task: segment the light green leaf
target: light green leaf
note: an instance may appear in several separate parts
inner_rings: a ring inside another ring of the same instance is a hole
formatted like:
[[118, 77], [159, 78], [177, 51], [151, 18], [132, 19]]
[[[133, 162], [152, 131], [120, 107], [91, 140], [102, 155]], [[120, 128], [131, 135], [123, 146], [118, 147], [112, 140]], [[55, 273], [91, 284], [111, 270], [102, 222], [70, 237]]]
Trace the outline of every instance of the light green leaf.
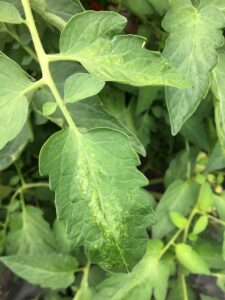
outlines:
[[201, 233], [207, 228], [208, 222], [208, 217], [206, 216], [201, 216], [196, 222], [193, 229], [192, 234], [197, 235]]
[[210, 274], [210, 271], [206, 263], [198, 254], [198, 253], [193, 250], [192, 247], [186, 244], [183, 244], [181, 243], [176, 245], [176, 256], [179, 262], [192, 273], [197, 274]]
[[179, 212], [180, 214], [187, 215], [191, 207], [195, 202], [197, 198], [197, 185], [192, 182], [186, 182], [182, 180], [177, 180], [169, 186], [165, 193], [160, 200], [155, 212], [157, 221], [158, 220], [157, 224], [152, 227], [153, 233], [153, 237], [158, 239], [163, 237], [169, 234], [175, 227], [171, 221], [169, 215], [169, 210], [173, 210]]
[[28, 78], [23, 70], [13, 61], [5, 56], [0, 55], [0, 149], [2, 149], [9, 141], [13, 140], [22, 129], [27, 119], [28, 109], [28, 103], [27, 99], [24, 95], [26, 88], [30, 86], [31, 82]]
[[2, 262], [15, 273], [19, 276], [33, 284], [37, 284], [45, 288], [57, 289], [66, 288], [72, 284], [74, 280], [74, 272], [77, 267], [77, 263], [76, 259], [71, 256], [68, 256], [60, 254], [55, 254], [48, 254], [24, 255], [16, 255], [4, 257], [1, 257], [0, 260]]
[[64, 94], [64, 101], [67, 103], [73, 103], [98, 94], [103, 88], [105, 84], [105, 82], [99, 79], [92, 75], [85, 73], [76, 73], [68, 78], [65, 83]]
[[24, 21], [21, 17], [18, 10], [17, 10], [15, 6], [5, 1], [0, 1], [0, 22], [6, 23], [19, 24], [24, 22]]
[[210, 72], [215, 66], [217, 62], [217, 53], [216, 49], [220, 47], [223, 43], [223, 38], [222, 29], [225, 25], [225, 21], [223, 16], [219, 9], [215, 6], [206, 6], [200, 9], [195, 8], [189, 0], [184, 3], [175, 1], [163, 21], [163, 27], [170, 34], [165, 48], [163, 54], [173, 66], [177, 67], [192, 83], [191, 87], [180, 90], [172, 88], [166, 88], [166, 100], [170, 116], [172, 131], [173, 135], [177, 134], [187, 119], [194, 113], [202, 99], [206, 97], [209, 86], [209, 78]]
[[213, 200], [213, 193], [210, 184], [208, 182], [204, 182], [206, 183], [203, 183], [200, 189], [200, 191], [198, 201], [198, 206], [201, 210], [206, 211], [210, 210], [211, 206], [212, 208]]
[[186, 225], [188, 221], [187, 219], [183, 217], [183, 215], [175, 211], [170, 211], [169, 213], [171, 221], [172, 221], [175, 226], [181, 229], [185, 228]]
[[43, 176], [49, 174], [51, 189], [56, 192], [56, 204], [58, 217], [65, 220], [67, 228], [67, 238], [72, 247], [83, 245], [89, 259], [106, 269], [117, 271], [127, 271], [141, 258], [145, 250], [147, 238], [146, 227], [149, 222], [148, 215], [151, 210], [149, 200], [144, 198], [140, 187], [146, 185], [147, 179], [135, 168], [139, 164], [139, 160], [126, 135], [118, 131], [103, 128], [88, 131], [83, 134], [66, 129], [56, 133], [45, 143], [40, 154], [40, 171]]
[[219, 52], [219, 59], [218, 64], [214, 69], [212, 72], [211, 79], [211, 87], [215, 97], [214, 103], [215, 111], [215, 117], [217, 132], [220, 141], [223, 146], [224, 149], [225, 147], [225, 88], [224, 84], [225, 76], [225, 52], [223, 51], [224, 52]]
[[4, 148], [0, 150], [0, 171], [4, 170], [5, 169], [11, 165], [12, 163], [16, 161], [21, 154], [24, 149], [29, 141], [31, 141], [33, 137], [32, 134], [31, 130], [28, 124], [25, 124], [24, 128], [22, 130], [16, 137], [16, 138], [9, 142]]
[[101, 12], [88, 11], [75, 15], [68, 23], [61, 34], [60, 43], [60, 53], [59, 58], [66, 60], [74, 60], [80, 62], [89, 72], [105, 81], [115, 81], [136, 86], [157, 85], [168, 85], [178, 87], [182, 87], [187, 86], [188, 82], [172, 67], [168, 63], [159, 53], [152, 52], [144, 48], [144, 38], [138, 36], [128, 35], [119, 35], [126, 25], [127, 20], [122, 16], [116, 13], [103, 11]]
[[214, 5], [218, 7], [224, 15], [225, 17], [225, 4], [224, 0], [200, 0], [200, 7], [203, 7], [209, 5]]
[[22, 212], [17, 212], [11, 215], [10, 224], [10, 230], [7, 237], [7, 254], [14, 254], [23, 255], [28, 254], [32, 255], [50, 253], [55, 250], [55, 241], [49, 225], [43, 218], [43, 212], [38, 208], [31, 206], [27, 206]]
[[57, 107], [57, 103], [55, 102], [46, 102], [45, 104], [44, 102], [43, 109], [43, 115], [46, 116], [46, 117], [51, 115], [56, 111]]
[[154, 299], [159, 300], [164, 300], [166, 297], [168, 284], [169, 270], [169, 266], [167, 261], [158, 259], [160, 251], [162, 247], [162, 243], [159, 241], [150, 241], [148, 247], [147, 251], [144, 257], [135, 267], [131, 273], [127, 274], [116, 274], [111, 276], [101, 283], [97, 288], [97, 293], [93, 299], [94, 300], [103, 300], [107, 299], [114, 300], [135, 300], [139, 299], [143, 300], [147, 300], [151, 299], [151, 296], [154, 295]]

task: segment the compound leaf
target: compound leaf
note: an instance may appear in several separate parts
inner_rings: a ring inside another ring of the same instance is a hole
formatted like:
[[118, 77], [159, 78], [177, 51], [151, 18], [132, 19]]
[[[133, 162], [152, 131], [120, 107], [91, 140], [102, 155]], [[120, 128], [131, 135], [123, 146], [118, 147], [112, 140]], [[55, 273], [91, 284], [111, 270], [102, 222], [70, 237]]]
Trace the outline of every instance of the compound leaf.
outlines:
[[172, 130], [173, 135], [177, 134], [186, 120], [193, 114], [201, 101], [207, 94], [209, 86], [209, 78], [210, 72], [215, 66], [217, 62], [217, 53], [216, 49], [223, 44], [223, 40], [222, 29], [225, 23], [224, 18], [221, 12], [216, 6], [210, 5], [198, 9], [193, 6], [190, 1], [174, 1], [174, 3], [163, 21], [163, 26], [170, 35], [163, 53], [170, 63], [179, 69], [192, 82], [191, 86], [184, 89], [178, 90], [170, 87], [166, 88], [166, 96], [167, 106], [169, 111]]
[[68, 129], [62, 130], [53, 135], [44, 145], [40, 154], [40, 171], [43, 176], [49, 174], [51, 189], [56, 192], [56, 204], [58, 217], [65, 220], [67, 228], [67, 236], [69, 243], [72, 247], [83, 245], [89, 259], [106, 269], [117, 271], [128, 271], [142, 256], [145, 250], [147, 238], [146, 227], [149, 221], [148, 216], [151, 209], [149, 199], [145, 198], [140, 187], [146, 185], [146, 178], [135, 168], [139, 163], [139, 159], [131, 146], [128, 138], [122, 133], [116, 130], [102, 128], [88, 131], [84, 134]]
[[188, 82], [172, 67], [168, 64], [167, 60], [158, 53], [150, 51], [144, 48], [145, 39], [141, 37], [132, 35], [118, 35], [124, 28], [128, 21], [122, 16], [113, 12], [101, 12], [88, 11], [75, 15], [68, 23], [61, 34], [60, 45], [61, 58], [67, 60], [74, 60], [80, 62], [89, 72], [105, 81], [115, 81], [137, 86], [156, 85], [168, 85], [178, 87], [182, 87], [187, 86]]
[[102, 282], [97, 288], [97, 293], [94, 298], [94, 300], [103, 300], [107, 299], [116, 300], [134, 300], [138, 299], [145, 300], [151, 299], [151, 297], [154, 293], [154, 299], [159, 300], [164, 300], [166, 296], [167, 290], [169, 273], [169, 269], [168, 262], [164, 261], [163, 260], [159, 261], [159, 254], [163, 244], [159, 241], [149, 241], [148, 248], [146, 253], [142, 260], [137, 264], [131, 273], [127, 274], [115, 274], [111, 276]]
[[23, 70], [13, 61], [5, 56], [0, 55], [0, 150], [10, 141], [15, 138], [22, 129], [27, 119], [28, 109], [28, 103], [27, 99], [24, 95], [24, 90], [32, 84]]
[[0, 261], [4, 263], [8, 267], [15, 273], [19, 276], [33, 284], [37, 284], [42, 286], [44, 288], [58, 289], [62, 288], [66, 288], [72, 284], [74, 280], [74, 272], [76, 269], [78, 264], [76, 259], [71, 256], [64, 255], [60, 254], [50, 253], [52, 254], [20, 255], [14, 255], [0, 258]]

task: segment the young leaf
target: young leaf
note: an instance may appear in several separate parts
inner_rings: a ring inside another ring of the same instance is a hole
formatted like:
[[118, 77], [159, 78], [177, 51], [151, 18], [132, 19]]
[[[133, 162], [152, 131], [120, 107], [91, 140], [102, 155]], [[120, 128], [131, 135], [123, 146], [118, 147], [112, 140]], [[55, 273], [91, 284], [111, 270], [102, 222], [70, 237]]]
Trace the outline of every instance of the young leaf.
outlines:
[[99, 79], [94, 76], [87, 73], [76, 73], [68, 78], [65, 83], [64, 92], [64, 101], [67, 103], [73, 103], [98, 94], [103, 88], [105, 84], [105, 82]]
[[155, 214], [156, 214], [156, 219], [158, 220], [157, 224], [152, 227], [153, 235], [154, 238], [161, 238], [165, 236], [173, 230], [175, 226], [171, 221], [169, 215], [169, 210], [173, 210], [178, 212], [184, 215], [188, 214], [188, 210], [189, 210], [196, 200], [197, 196], [197, 185], [192, 182], [186, 182], [182, 180], [178, 180], [171, 184], [168, 188], [158, 204]]
[[28, 109], [28, 103], [27, 99], [24, 95], [25, 89], [32, 84], [28, 78], [23, 70], [13, 61], [5, 56], [0, 55], [0, 150], [10, 141], [15, 138], [17, 134], [21, 131], [27, 119]]
[[175, 211], [170, 211], [169, 213], [171, 221], [172, 221], [175, 226], [181, 229], [183, 229], [186, 225], [188, 220], [187, 219], [183, 217], [183, 215]]
[[55, 251], [55, 241], [49, 225], [43, 218], [43, 212], [38, 208], [31, 206], [26, 206], [23, 212], [17, 213], [12, 214], [10, 221], [10, 230], [7, 237], [7, 254], [29, 255], [50, 253]]
[[171, 64], [178, 68], [192, 83], [191, 87], [180, 90], [172, 88], [166, 88], [166, 100], [170, 116], [172, 131], [173, 135], [177, 134], [185, 122], [194, 112], [203, 98], [206, 96], [209, 86], [209, 78], [210, 72], [215, 66], [217, 62], [217, 53], [216, 49], [220, 47], [223, 43], [222, 29], [225, 24], [224, 16], [216, 6], [211, 5], [198, 9], [193, 6], [189, 0], [185, 1], [172, 1], [172, 7], [163, 20], [163, 26], [170, 35], [163, 53], [165, 57], [169, 60]]
[[7, 1], [0, 1], [0, 22], [6, 23], [19, 24], [24, 22], [24, 21], [21, 17], [18, 10], [17, 10], [15, 6], [11, 4], [6, 2]]
[[212, 206], [213, 202], [213, 193], [210, 184], [207, 182], [206, 182], [201, 186], [198, 201], [198, 205], [200, 209], [204, 211], [208, 211]]
[[51, 115], [56, 111], [57, 107], [57, 103], [55, 102], [46, 102], [43, 106], [43, 115], [46, 116], [46, 117]]
[[24, 255], [15, 255], [11, 256], [1, 257], [0, 260], [2, 262], [15, 273], [19, 276], [33, 284], [37, 284], [45, 288], [57, 289], [66, 288], [72, 284], [74, 280], [74, 273], [77, 267], [78, 263], [74, 257], [60, 254], [55, 254], [48, 254]]
[[207, 227], [208, 223], [208, 217], [206, 216], [201, 216], [196, 222], [193, 229], [192, 234], [197, 235], [204, 231]]
[[127, 274], [116, 274], [111, 276], [101, 283], [97, 288], [97, 293], [93, 300], [103, 300], [107, 299], [114, 300], [135, 300], [139, 299], [144, 300], [149, 300], [154, 293], [154, 299], [159, 300], [164, 300], [167, 293], [168, 279], [170, 271], [168, 262], [163, 260], [159, 261], [158, 257], [163, 244], [159, 241], [150, 241], [148, 247], [147, 251], [145, 255], [141, 261], [137, 264], [131, 273]]
[[168, 63], [159, 53], [153, 52], [143, 48], [145, 40], [141, 37], [132, 35], [119, 35], [126, 25], [127, 20], [122, 16], [113, 12], [101, 12], [88, 11], [75, 15], [68, 23], [61, 34], [60, 43], [60, 50], [62, 59], [69, 60], [74, 60], [80, 62], [89, 72], [105, 81], [115, 81], [136, 86], [157, 85], [168, 85], [181, 88], [187, 86], [188, 82], [172, 67]]
[[146, 218], [151, 209], [148, 200], [143, 197], [140, 188], [147, 183], [146, 178], [135, 168], [139, 163], [138, 157], [132, 148], [127, 137], [119, 131], [107, 129], [95, 129], [82, 134], [69, 129], [65, 129], [53, 135], [44, 145], [40, 154], [40, 171], [43, 176], [49, 174], [51, 189], [56, 192], [56, 204], [58, 217], [65, 220], [67, 227], [67, 237], [71, 246], [84, 245], [87, 256], [92, 261], [107, 269], [117, 271], [128, 271], [140, 259], [145, 250], [147, 238], [146, 229], [147, 222]]
[[213, 71], [211, 77], [211, 87], [215, 97], [214, 105], [215, 109], [215, 118], [217, 130], [217, 133], [221, 143], [224, 149], [225, 147], [225, 118], [224, 120], [225, 114], [225, 89], [224, 85], [225, 75], [225, 53], [224, 51], [219, 53], [219, 59], [218, 64]]
[[206, 274], [206, 275], [210, 274], [210, 271], [207, 265], [203, 259], [193, 250], [191, 246], [184, 244], [177, 244], [175, 250], [176, 248], [176, 256], [180, 263], [192, 273], [197, 274]]

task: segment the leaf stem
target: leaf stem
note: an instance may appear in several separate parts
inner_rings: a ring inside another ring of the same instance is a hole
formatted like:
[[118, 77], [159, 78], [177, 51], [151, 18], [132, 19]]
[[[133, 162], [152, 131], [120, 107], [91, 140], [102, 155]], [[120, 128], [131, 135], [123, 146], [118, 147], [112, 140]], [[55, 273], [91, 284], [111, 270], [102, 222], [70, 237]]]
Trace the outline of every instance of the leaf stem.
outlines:
[[181, 229], [177, 231], [169, 241], [166, 245], [161, 252], [159, 256], [159, 259], [163, 256], [174, 243], [181, 233], [182, 233], [183, 229]]
[[204, 214], [210, 219], [213, 220], [217, 223], [222, 225], [225, 226], [225, 221], [223, 221], [219, 219], [208, 214]]
[[44, 187], [49, 188], [49, 184], [45, 182], [39, 182], [37, 183], [29, 183], [31, 184], [27, 183], [23, 184], [21, 187], [16, 190], [12, 196], [10, 201], [13, 202], [20, 193], [30, 189], [41, 187]]
[[21, 0], [23, 6], [26, 19], [26, 23], [29, 29], [34, 46], [40, 65], [42, 73], [43, 79], [50, 89], [53, 95], [69, 126], [72, 130], [78, 134], [78, 130], [68, 110], [67, 109], [55, 84], [49, 67], [49, 60], [48, 56], [45, 52], [38, 33], [34, 20], [29, 0]]
[[188, 300], [189, 298], [188, 299], [188, 294], [186, 282], [185, 276], [181, 271], [180, 276], [181, 283], [183, 294], [183, 300]]

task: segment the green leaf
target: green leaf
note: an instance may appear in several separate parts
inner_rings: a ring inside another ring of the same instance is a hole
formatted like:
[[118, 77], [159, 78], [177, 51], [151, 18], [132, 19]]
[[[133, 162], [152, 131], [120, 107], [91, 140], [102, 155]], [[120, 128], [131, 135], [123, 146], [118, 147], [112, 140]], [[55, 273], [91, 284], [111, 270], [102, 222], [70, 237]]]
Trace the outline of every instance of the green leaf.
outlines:
[[225, 263], [222, 258], [222, 247], [220, 243], [219, 244], [217, 240], [210, 239], [208, 235], [204, 239], [199, 237], [199, 238], [195, 244], [193, 245], [193, 249], [202, 257], [207, 264], [209, 268], [218, 269], [225, 269]]
[[176, 135], [189, 117], [194, 113], [201, 101], [207, 94], [209, 86], [209, 79], [210, 71], [217, 65], [217, 53], [216, 49], [220, 47], [223, 43], [222, 29], [225, 25], [225, 21], [223, 15], [217, 7], [212, 5], [206, 6], [200, 9], [195, 8], [190, 1], [180, 2], [174, 1], [172, 7], [163, 20], [163, 27], [170, 34], [165, 48], [163, 54], [173, 66], [177, 67], [192, 83], [191, 87], [180, 90], [172, 88], [166, 88], [166, 99], [169, 112], [173, 136]]
[[220, 195], [214, 195], [214, 201], [213, 203], [217, 211], [220, 218], [220, 219], [225, 220], [225, 192], [223, 191], [224, 192]]
[[[133, 146], [137, 152], [144, 156], [146, 155], [145, 150], [143, 146], [138, 139], [135, 134], [130, 131], [119, 117], [113, 113], [105, 109], [100, 101], [99, 97], [95, 96], [96, 97], [91, 98], [71, 104], [67, 103], [67, 107], [76, 125], [81, 128], [86, 129], [91, 129], [95, 128], [104, 127], [116, 129], [125, 133], [129, 138]], [[61, 62], [52, 64], [51, 69], [53, 76], [55, 82], [63, 98], [64, 84], [67, 78], [73, 74], [79, 72], [79, 73], [85, 71], [82, 67], [77, 64], [69, 62]], [[35, 104], [35, 110], [41, 114], [43, 107], [44, 103], [49, 102], [55, 102], [52, 94], [47, 88], [43, 88], [35, 94], [33, 101], [34, 106]], [[61, 127], [65, 127], [66, 122], [62, 114], [58, 108], [54, 115], [52, 115], [50, 119], [54, 122]], [[115, 98], [117, 99], [118, 95], [116, 93]], [[112, 101], [111, 96], [108, 102]]]
[[211, 83], [211, 87], [215, 97], [214, 103], [215, 111], [215, 118], [217, 130], [217, 133], [221, 143], [225, 149], [225, 89], [224, 85], [225, 75], [225, 52], [223, 51], [224, 52], [219, 52], [219, 60], [217, 65], [213, 71], [212, 70]]
[[[75, 15], [68, 23], [61, 34], [60, 43], [60, 53], [59, 58], [66, 60], [74, 60], [80, 62], [89, 72], [105, 81], [115, 81], [136, 86], [157, 85], [169, 85], [177, 87], [182, 87], [187, 86], [187, 81], [172, 67], [168, 63], [159, 53], [149, 51], [143, 48], [145, 40], [142, 37], [130, 35], [115, 35], [121, 33], [125, 26], [127, 21], [124, 17], [116, 13], [103, 11], [101, 12], [88, 11]], [[82, 31], [82, 37], [80, 34]]]
[[77, 263], [76, 259], [70, 256], [59, 254], [55, 254], [48, 254], [24, 255], [16, 255], [4, 257], [1, 257], [0, 260], [2, 262], [15, 273], [19, 276], [33, 284], [37, 284], [45, 288], [57, 289], [66, 288], [72, 284], [74, 280], [74, 274], [73, 274], [77, 267]]
[[201, 233], [207, 228], [208, 222], [208, 217], [206, 216], [201, 216], [196, 222], [193, 229], [192, 234], [197, 235]]
[[114, 300], [135, 300], [139, 299], [144, 300], [149, 300], [154, 293], [154, 299], [159, 300], [163, 300], [166, 298], [168, 283], [169, 273], [169, 266], [167, 261], [163, 260], [159, 260], [159, 254], [162, 248], [162, 243], [159, 241], [150, 241], [148, 246], [148, 250], [143, 258], [135, 267], [131, 273], [127, 274], [118, 274], [112, 275], [100, 284], [97, 288], [97, 293], [93, 299], [94, 300], [103, 300], [107, 299]]
[[217, 142], [211, 153], [210, 152], [208, 163], [206, 167], [206, 172], [211, 172], [225, 168], [225, 153], [219, 142]]
[[142, 195], [140, 187], [146, 185], [146, 178], [135, 168], [139, 163], [139, 159], [131, 146], [127, 137], [119, 131], [107, 129], [95, 129], [82, 134], [69, 129], [65, 129], [53, 135], [44, 145], [40, 154], [40, 174], [45, 175], [49, 174], [51, 189], [56, 192], [56, 204], [58, 217], [65, 220], [67, 228], [67, 237], [71, 246], [84, 245], [87, 256], [92, 261], [107, 269], [117, 271], [127, 271], [141, 258], [145, 250], [147, 238], [146, 227], [149, 221], [147, 216], [151, 210], [149, 200]]
[[181, 243], [176, 245], [176, 256], [179, 262], [188, 270], [192, 273], [195, 274], [206, 274], [206, 275], [210, 274], [210, 271], [206, 263], [192, 248], [192, 247], [186, 244], [183, 244]]
[[55, 102], [46, 102], [43, 106], [43, 115], [46, 116], [46, 117], [51, 115], [56, 111], [57, 107], [57, 103]]
[[217, 6], [224, 15], [225, 17], [225, 2], [222, 0], [201, 0], [200, 2], [200, 6], [203, 7], [209, 5], [213, 5]]
[[0, 150], [0, 171], [1, 171], [9, 167], [12, 163], [16, 161], [23, 151], [29, 141], [31, 141], [33, 137], [32, 134], [31, 130], [28, 124], [25, 124], [24, 128], [22, 130], [16, 137], [16, 138], [9, 142], [4, 148]]
[[169, 2], [171, 1], [167, 0], [148, 0], [149, 2], [160, 15], [164, 15], [167, 11], [169, 8]]
[[187, 221], [189, 221], [185, 218], [179, 213], [175, 211], [170, 211], [169, 213], [171, 221], [172, 221], [175, 226], [181, 229], [185, 228], [186, 224], [187, 226]]
[[212, 207], [213, 201], [213, 193], [210, 184], [208, 182], [204, 182], [206, 183], [203, 183], [200, 189], [200, 191], [198, 201], [198, 206], [201, 210], [206, 211], [207, 211]]
[[61, 220], [55, 220], [53, 228], [53, 231], [55, 242], [56, 247], [59, 252], [65, 254], [69, 254], [70, 252], [69, 246], [67, 242], [66, 235], [66, 227], [65, 222], [64, 222]]
[[[140, 0], [124, 0], [123, 3], [123, 5], [133, 13], [139, 17], [140, 18], [144, 20], [146, 20], [148, 16], [152, 14], [153, 13], [153, 9], [152, 8], [148, 2], [148, 0], [142, 0], [140, 3]], [[120, 0], [117, 0], [118, 4], [120, 4]]]
[[43, 216], [43, 212], [38, 208], [28, 205], [22, 212], [18, 212], [11, 215], [10, 222], [10, 230], [7, 237], [7, 254], [14, 254], [23, 255], [40, 254], [50, 253], [55, 251], [55, 241], [51, 230], [48, 223], [44, 220]]
[[15, 6], [5, 1], [0, 1], [0, 22], [6, 23], [19, 24], [24, 22], [24, 21], [21, 17], [18, 10], [17, 10]]
[[197, 196], [197, 185], [192, 182], [186, 182], [182, 180], [178, 180], [171, 184], [168, 188], [165, 193], [160, 200], [155, 212], [156, 216], [156, 220], [158, 220], [157, 224], [152, 227], [153, 237], [158, 239], [163, 237], [169, 234], [175, 227], [171, 221], [169, 215], [169, 210], [173, 210], [183, 215], [187, 215], [189, 210], [196, 200]]
[[28, 103], [27, 99], [24, 95], [25, 91], [31, 84], [31, 82], [28, 78], [24, 71], [13, 61], [5, 56], [0, 55], [0, 149], [2, 149], [9, 141], [13, 140], [22, 129], [27, 119], [28, 109]]
[[64, 94], [64, 101], [67, 103], [73, 103], [98, 94], [103, 88], [105, 84], [105, 82], [99, 79], [92, 75], [85, 73], [76, 73], [68, 78], [65, 83]]

